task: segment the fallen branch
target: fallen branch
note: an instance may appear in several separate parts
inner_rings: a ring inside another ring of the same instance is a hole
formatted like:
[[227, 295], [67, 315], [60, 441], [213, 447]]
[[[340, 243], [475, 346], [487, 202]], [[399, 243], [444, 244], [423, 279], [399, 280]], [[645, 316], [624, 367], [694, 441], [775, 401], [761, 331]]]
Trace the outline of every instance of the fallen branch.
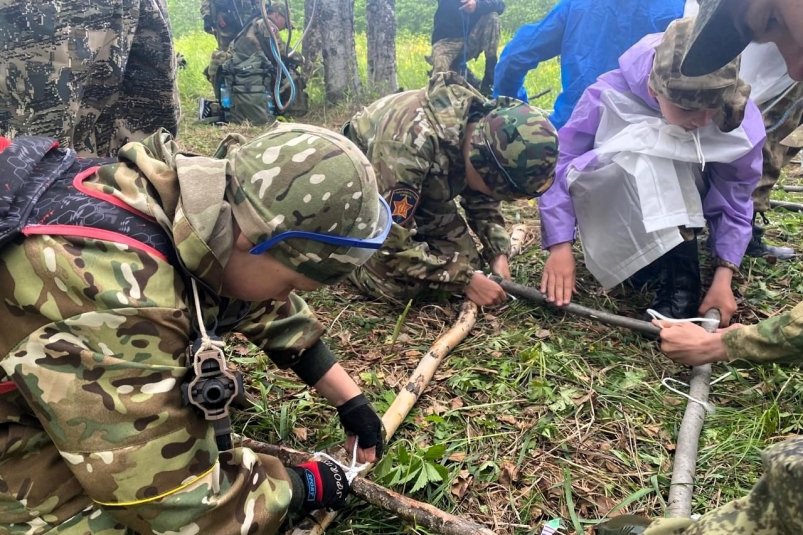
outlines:
[[786, 192], [803, 192], [803, 186], [786, 186], [786, 185], [781, 187], [782, 190]]
[[[493, 535], [494, 532], [468, 519], [456, 516], [425, 503], [417, 501], [383, 487], [358, 475], [351, 484], [351, 493], [369, 503], [414, 524], [445, 535]], [[256, 452], [266, 454], [276, 457], [285, 465], [296, 465], [307, 461], [312, 458], [311, 454], [246, 438], [241, 438], [240, 444]]]
[[[674, 459], [673, 469], [667, 505], [669, 517], [690, 517], [692, 497], [695, 478], [699, 439], [706, 414], [706, 408], [703, 404], [708, 402], [710, 388], [711, 368], [710, 363], [699, 366], [693, 367], [689, 387], [689, 396], [700, 402], [688, 400], [682, 423], [679, 430]], [[720, 319], [720, 312], [716, 309], [711, 309], [705, 314], [705, 318]], [[705, 322], [702, 326], [710, 332], [715, 331], [719, 323]]]
[[783, 208], [792, 211], [799, 211], [797, 212], [803, 211], [803, 204], [788, 202], [784, 201], [770, 200], [770, 208]]
[[499, 283], [505, 291], [514, 296], [546, 306], [553, 309], [596, 320], [608, 324], [629, 329], [656, 337], [660, 329], [649, 322], [594, 309], [574, 303], [559, 307], [547, 301], [546, 296], [537, 289], [518, 284], [514, 282], [501, 279], [497, 277], [491, 277]]
[[[422, 358], [408, 380], [405, 386], [398, 394], [382, 418], [388, 443], [430, 382], [435, 372], [443, 360], [469, 333], [475, 325], [478, 312], [478, 306], [467, 298], [462, 304], [460, 313], [454, 325], [434, 342], [430, 349]], [[314, 514], [317, 523], [310, 528], [305, 524], [293, 530], [291, 535], [323, 535], [327, 527], [338, 516], [336, 512]], [[527, 227], [523, 225], [515, 225], [511, 231], [511, 258], [522, 251], [523, 243], [527, 235]], [[363, 473], [370, 470], [371, 466], [366, 466]]]

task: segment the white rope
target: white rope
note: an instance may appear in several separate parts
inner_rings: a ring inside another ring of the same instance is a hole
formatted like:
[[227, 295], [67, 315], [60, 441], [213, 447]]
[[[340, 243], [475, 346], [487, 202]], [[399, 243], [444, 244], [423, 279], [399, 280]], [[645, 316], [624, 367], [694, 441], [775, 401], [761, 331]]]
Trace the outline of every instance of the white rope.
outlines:
[[694, 142], [697, 155], [698, 159], [702, 166], [702, 171], [704, 171], [706, 164], [705, 155], [704, 155], [699, 137], [699, 133], [698, 129], [691, 132], [691, 136]]
[[200, 350], [214, 348], [221, 350], [225, 347], [225, 342], [222, 340], [214, 340], [209, 337], [204, 324], [200, 303], [200, 300], [195, 279], [191, 278], [191, 282], [196, 312], [196, 317], [201, 337], [201, 343]]
[[346, 466], [325, 452], [321, 451], [314, 453], [313, 458], [320, 460], [325, 459], [334, 463], [344, 471], [348, 483], [351, 484], [356, 477], [368, 466], [368, 463], [357, 463], [356, 459], [358, 446], [358, 440], [355, 440], [350, 467]]
[[660, 313], [653, 309], [647, 309], [647, 313], [654, 319], [665, 321], [676, 324], [682, 323], [695, 322], [713, 322], [719, 325], [720, 319], [698, 317], [677, 319], [668, 317]]
[[715, 409], [713, 405], [707, 402], [702, 401], [669, 385], [669, 381], [688, 387], [688, 384], [671, 377], [665, 377], [661, 382], [664, 387], [677, 394], [689, 400], [702, 406], [708, 414], [714, 413]]

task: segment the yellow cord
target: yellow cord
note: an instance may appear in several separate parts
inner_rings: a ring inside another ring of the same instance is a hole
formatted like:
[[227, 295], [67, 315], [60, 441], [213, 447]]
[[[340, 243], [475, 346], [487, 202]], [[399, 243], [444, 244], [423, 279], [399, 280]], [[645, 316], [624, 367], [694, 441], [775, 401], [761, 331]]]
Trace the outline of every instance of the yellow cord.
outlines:
[[215, 469], [217, 463], [216, 461], [207, 471], [188, 482], [181, 485], [171, 490], [165, 492], [156, 496], [143, 499], [125, 502], [104, 502], [93, 500], [96, 503], [103, 506], [122, 507], [138, 505], [156, 501], [178, 492], [195, 483], [209, 474]]

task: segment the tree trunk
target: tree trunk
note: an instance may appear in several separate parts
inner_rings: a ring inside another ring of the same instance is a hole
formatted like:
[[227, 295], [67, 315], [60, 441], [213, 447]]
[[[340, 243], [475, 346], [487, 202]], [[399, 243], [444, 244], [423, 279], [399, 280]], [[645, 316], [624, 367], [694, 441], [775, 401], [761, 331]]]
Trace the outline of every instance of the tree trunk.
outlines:
[[319, 26], [322, 42], [322, 53], [324, 65], [325, 91], [327, 101], [333, 104], [347, 97], [356, 97], [360, 90], [360, 85], [357, 67], [354, 35], [353, 2], [349, 0], [318, 0], [318, 7], [320, 11]]
[[320, 10], [316, 7], [317, 0], [305, 0], [304, 7], [304, 29], [306, 32], [303, 39], [302, 50], [305, 59], [304, 68], [305, 79], [309, 80], [316, 74], [321, 63], [321, 53], [322, 45], [320, 29]]
[[372, 86], [370, 90], [378, 92], [379, 97], [397, 91], [396, 66], [396, 49], [395, 45], [396, 35], [395, 0], [366, 0], [367, 53], [368, 76]]

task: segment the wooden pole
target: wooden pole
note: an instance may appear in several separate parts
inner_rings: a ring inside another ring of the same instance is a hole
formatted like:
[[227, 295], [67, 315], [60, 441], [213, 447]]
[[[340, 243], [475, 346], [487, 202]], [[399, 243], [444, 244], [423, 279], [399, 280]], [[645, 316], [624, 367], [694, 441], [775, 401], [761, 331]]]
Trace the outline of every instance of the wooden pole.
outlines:
[[770, 203], [771, 208], [783, 208], [792, 211], [799, 211], [797, 212], [803, 211], [803, 204], [789, 202], [783, 201], [771, 200]]
[[573, 303], [562, 307], [558, 307], [547, 301], [545, 296], [537, 289], [521, 285], [514, 282], [492, 277], [497, 282], [510, 294], [557, 310], [592, 319], [608, 324], [626, 328], [652, 336], [657, 337], [660, 329], [649, 322], [594, 309]]
[[[493, 531], [464, 517], [459, 517], [439, 509], [429, 504], [417, 501], [388, 489], [357, 475], [351, 484], [351, 493], [369, 503], [384, 510], [392, 513], [407, 521], [444, 535], [494, 535]], [[313, 458], [311, 454], [280, 446], [269, 444], [246, 438], [242, 438], [240, 444], [254, 451], [278, 457], [286, 465], [298, 465]]]
[[[434, 342], [429, 351], [424, 355], [406, 383], [382, 418], [388, 443], [430, 382], [435, 372], [443, 360], [469, 333], [475, 325], [478, 311], [478, 306], [467, 298], [462, 304], [460, 313], [454, 325]], [[323, 535], [326, 528], [337, 516], [336, 512], [321, 512], [313, 515], [317, 523], [308, 528], [307, 522], [303, 526], [293, 530], [290, 535]], [[518, 224], [511, 229], [511, 257], [521, 252], [522, 248], [521, 244], [527, 235], [527, 226]], [[366, 466], [364, 473], [372, 467]]]
[[[697, 463], [699, 439], [706, 414], [706, 407], [700, 403], [707, 403], [710, 389], [711, 364], [693, 367], [689, 388], [689, 395], [700, 402], [688, 400], [678, 435], [667, 507], [669, 517], [691, 517], [691, 506]], [[717, 309], [710, 309], [704, 317], [718, 320], [716, 324], [712, 322], [704, 322], [703, 327], [710, 332], [714, 332], [719, 324], [720, 314]]]
[[785, 185], [781, 187], [782, 190], [788, 192], [803, 192], [803, 186], [789, 186]]

